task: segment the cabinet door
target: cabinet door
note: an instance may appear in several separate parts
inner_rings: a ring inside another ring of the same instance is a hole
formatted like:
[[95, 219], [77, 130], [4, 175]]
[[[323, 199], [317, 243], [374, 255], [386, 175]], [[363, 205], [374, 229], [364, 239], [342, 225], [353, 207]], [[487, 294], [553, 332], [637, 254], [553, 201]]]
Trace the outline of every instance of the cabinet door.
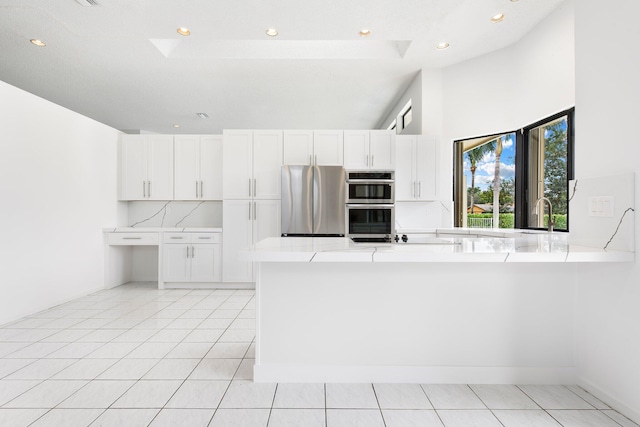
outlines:
[[268, 237], [279, 237], [281, 234], [281, 217], [280, 213], [281, 209], [281, 200], [256, 200], [253, 207], [254, 211], [253, 215], [254, 219], [253, 240], [256, 243]]
[[370, 169], [383, 170], [395, 170], [395, 134], [393, 131], [383, 130], [373, 130], [370, 134], [370, 152], [371, 158], [369, 163]]
[[253, 262], [238, 261], [239, 251], [252, 245], [253, 241], [252, 228], [253, 219], [252, 202], [248, 200], [224, 200], [223, 203], [223, 272], [223, 282], [253, 282]]
[[417, 197], [420, 200], [435, 200], [437, 195], [436, 188], [436, 141], [435, 137], [425, 136], [418, 136], [416, 146], [416, 179], [418, 184]]
[[251, 198], [252, 194], [253, 182], [252, 170], [253, 164], [253, 132], [242, 130], [225, 130], [223, 136], [223, 199], [244, 199]]
[[314, 134], [314, 165], [333, 165], [342, 166], [344, 162], [343, 159], [343, 131], [316, 131]]
[[190, 259], [191, 263], [191, 271], [190, 282], [219, 282], [221, 279], [221, 275], [220, 244], [194, 244], [191, 246], [192, 250], [192, 255]]
[[190, 251], [191, 245], [185, 244], [165, 244], [163, 247], [163, 257], [162, 261], [163, 267], [163, 276], [162, 281], [167, 282], [188, 282], [190, 277], [190, 258], [187, 257], [187, 251]]
[[369, 131], [344, 131], [344, 168], [349, 170], [368, 169], [370, 161], [369, 156]]
[[416, 137], [409, 135], [405, 136], [399, 135], [396, 138], [396, 158], [395, 181], [395, 201], [407, 201], [414, 200], [417, 190], [417, 185], [415, 177], [415, 143]]
[[144, 200], [146, 197], [146, 184], [147, 168], [145, 152], [145, 141], [144, 136], [134, 135], [122, 135], [120, 141], [120, 189], [119, 200]]
[[283, 136], [281, 131], [254, 131], [253, 140], [253, 197], [257, 199], [279, 199], [281, 192], [281, 168], [283, 160]]
[[222, 200], [222, 177], [223, 137], [219, 135], [200, 136], [200, 198], [204, 200]]
[[176, 135], [174, 142], [174, 200], [196, 200], [200, 199], [200, 139], [197, 135]]
[[147, 189], [147, 200], [173, 200], [174, 194], [173, 189], [174, 169], [174, 157], [173, 136], [169, 135], [156, 135], [147, 137], [146, 151], [147, 155], [147, 179], [149, 182]]
[[284, 165], [312, 165], [313, 147], [313, 131], [284, 131], [283, 140], [284, 145], [283, 152], [284, 154], [283, 159]]

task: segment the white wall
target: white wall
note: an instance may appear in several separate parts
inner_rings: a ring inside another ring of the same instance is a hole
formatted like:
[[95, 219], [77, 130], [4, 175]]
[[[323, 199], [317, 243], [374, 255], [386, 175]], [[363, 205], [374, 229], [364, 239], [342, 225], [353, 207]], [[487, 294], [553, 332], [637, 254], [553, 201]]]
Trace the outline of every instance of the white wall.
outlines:
[[117, 143], [118, 131], [0, 81], [0, 127], [2, 134], [0, 141], [0, 223], [3, 228], [0, 248], [0, 324], [31, 314], [68, 300], [97, 290], [103, 286], [103, 252], [102, 227], [114, 226], [126, 222], [125, 207], [117, 202]]
[[515, 130], [573, 106], [575, 102], [574, 24], [573, 1], [567, 0], [540, 24], [516, 43], [507, 48], [443, 69], [442, 76], [444, 97], [443, 108], [443, 138], [440, 152], [441, 169], [440, 190], [443, 194], [452, 195], [453, 141]]
[[[576, 1], [576, 179], [631, 172], [636, 174], [635, 199], [640, 200], [638, 177], [640, 173], [640, 145], [635, 135], [635, 128], [640, 112], [638, 97], [640, 93], [640, 65], [637, 52], [637, 43], [640, 39], [640, 28], [637, 24], [637, 18], [640, 14], [640, 3], [636, 0], [621, 0], [605, 5], [596, 1]], [[640, 267], [635, 263], [614, 265], [587, 265], [578, 272], [579, 292], [579, 371], [582, 385], [640, 423]], [[638, 231], [638, 213], [635, 212], [635, 227]], [[635, 244], [638, 248], [637, 231]]]
[[413, 80], [397, 102], [390, 110], [385, 118], [380, 121], [378, 128], [385, 129], [395, 120], [400, 112], [407, 104], [411, 99], [412, 105], [412, 122], [400, 132], [400, 134], [411, 135], [422, 134], [422, 80], [423, 82], [422, 71], [420, 71]]

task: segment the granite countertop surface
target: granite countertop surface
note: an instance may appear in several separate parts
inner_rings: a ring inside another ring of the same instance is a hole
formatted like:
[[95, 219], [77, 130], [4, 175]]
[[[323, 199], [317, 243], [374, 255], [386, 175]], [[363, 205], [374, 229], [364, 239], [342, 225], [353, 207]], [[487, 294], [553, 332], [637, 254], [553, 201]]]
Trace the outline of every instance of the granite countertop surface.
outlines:
[[347, 238], [323, 237], [277, 237], [265, 239], [241, 252], [240, 259], [248, 261], [267, 262], [554, 262], [633, 262], [636, 255], [632, 252], [609, 251], [599, 248], [571, 245], [569, 233], [531, 230], [442, 229], [425, 230], [415, 233], [403, 232], [409, 236], [408, 243], [355, 243]]

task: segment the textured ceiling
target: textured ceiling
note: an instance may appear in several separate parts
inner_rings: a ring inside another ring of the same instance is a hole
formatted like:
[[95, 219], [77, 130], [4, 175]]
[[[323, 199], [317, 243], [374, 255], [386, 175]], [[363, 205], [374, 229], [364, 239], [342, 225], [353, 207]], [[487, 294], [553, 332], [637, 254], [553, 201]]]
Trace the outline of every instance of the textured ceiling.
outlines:
[[[0, 0], [0, 80], [4, 81], [118, 129], [170, 133], [220, 133], [223, 128], [322, 128], [355, 129], [376, 127], [421, 68], [440, 68], [505, 47], [515, 42], [553, 11], [564, 0], [277, 0], [97, 0], [100, 6], [84, 7], [75, 0]], [[507, 15], [503, 22], [493, 24], [489, 18], [500, 11]], [[276, 27], [280, 35], [274, 39], [265, 35], [266, 27]], [[177, 35], [177, 27], [188, 27], [193, 34], [189, 37]], [[451, 48], [439, 52], [434, 46], [441, 41], [450, 42]], [[365, 39], [357, 35], [361, 28], [370, 28], [373, 34]], [[28, 42], [34, 37], [48, 44], [42, 49]], [[195, 112], [209, 113], [210, 119], [197, 118]]]

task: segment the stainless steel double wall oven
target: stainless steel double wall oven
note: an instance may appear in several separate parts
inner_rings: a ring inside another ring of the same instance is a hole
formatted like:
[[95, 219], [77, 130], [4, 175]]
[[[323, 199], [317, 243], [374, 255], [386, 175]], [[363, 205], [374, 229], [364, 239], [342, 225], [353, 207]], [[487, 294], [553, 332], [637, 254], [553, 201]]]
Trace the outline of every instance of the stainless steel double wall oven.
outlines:
[[347, 176], [347, 193], [346, 214], [347, 236], [356, 241], [382, 242], [391, 241], [394, 237], [395, 216], [394, 212], [395, 190], [394, 171], [348, 171]]

